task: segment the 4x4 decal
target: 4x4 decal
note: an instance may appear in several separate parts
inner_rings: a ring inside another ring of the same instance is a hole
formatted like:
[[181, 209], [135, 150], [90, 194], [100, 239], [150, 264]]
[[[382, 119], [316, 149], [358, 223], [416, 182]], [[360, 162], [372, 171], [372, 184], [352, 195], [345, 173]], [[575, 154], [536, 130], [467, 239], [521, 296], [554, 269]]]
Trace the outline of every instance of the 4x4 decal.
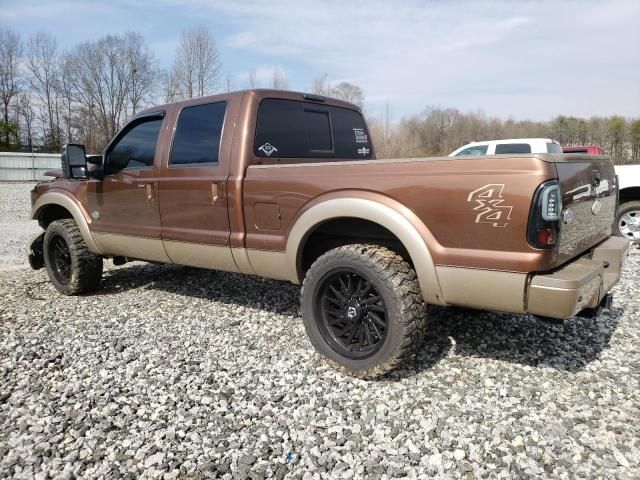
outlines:
[[467, 200], [469, 202], [475, 202], [476, 206], [472, 209], [477, 212], [475, 223], [486, 223], [491, 224], [495, 227], [506, 227], [511, 219], [512, 206], [504, 205], [504, 201], [502, 194], [504, 188], [504, 184], [488, 184], [469, 193]]

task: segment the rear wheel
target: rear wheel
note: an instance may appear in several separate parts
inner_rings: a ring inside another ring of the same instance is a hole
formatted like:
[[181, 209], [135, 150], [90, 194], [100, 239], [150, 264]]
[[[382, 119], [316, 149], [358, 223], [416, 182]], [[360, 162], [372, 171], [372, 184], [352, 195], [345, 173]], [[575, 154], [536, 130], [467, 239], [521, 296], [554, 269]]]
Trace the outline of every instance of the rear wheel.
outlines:
[[102, 258], [90, 252], [85, 243], [77, 225], [73, 219], [63, 219], [52, 222], [47, 228], [44, 238], [43, 246], [44, 262], [51, 282], [58, 291], [66, 295], [75, 295], [96, 290], [100, 284], [103, 266]]
[[635, 242], [640, 242], [640, 201], [633, 201], [629, 202], [623, 203], [619, 206], [617, 213], [615, 225], [615, 234], [622, 237]]
[[354, 244], [336, 248], [319, 257], [310, 268], [304, 281], [302, 295], [303, 319], [307, 333], [315, 348], [335, 367], [351, 375], [363, 378], [375, 378], [383, 375], [397, 367], [418, 348], [423, 336], [426, 322], [425, 308], [415, 272], [403, 258], [389, 249], [375, 245]]

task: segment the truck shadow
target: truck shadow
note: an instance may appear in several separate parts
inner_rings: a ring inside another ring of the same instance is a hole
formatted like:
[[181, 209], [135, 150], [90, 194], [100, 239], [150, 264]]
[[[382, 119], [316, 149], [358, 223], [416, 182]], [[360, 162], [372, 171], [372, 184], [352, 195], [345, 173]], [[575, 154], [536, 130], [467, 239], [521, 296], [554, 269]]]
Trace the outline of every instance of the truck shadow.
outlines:
[[135, 289], [153, 289], [184, 296], [209, 300], [243, 307], [261, 309], [272, 313], [286, 315], [299, 315], [299, 287], [287, 282], [281, 282], [253, 276], [172, 265], [158, 265], [143, 263], [135, 263], [105, 271], [100, 290], [91, 295], [112, 295]]
[[[431, 306], [428, 311], [428, 329], [423, 343], [414, 359], [389, 376], [389, 380], [413, 376], [431, 368], [448, 355], [494, 359], [534, 367], [547, 367], [562, 371], [577, 372], [598, 358], [608, 345], [623, 313], [623, 309], [615, 308], [602, 314], [596, 319], [572, 318], [565, 321], [544, 321], [528, 315], [501, 314], [457, 308], [447, 308]], [[299, 321], [299, 287], [288, 283], [231, 273], [211, 271], [170, 265], [135, 264], [106, 271], [99, 295], [112, 295], [134, 289], [155, 289], [174, 294], [213, 301], [231, 305], [260, 309], [276, 314], [296, 317], [295, 321]]]
[[448, 355], [481, 358], [489, 358], [534, 367], [546, 367], [569, 372], [577, 372], [599, 358], [603, 350], [608, 347], [611, 337], [615, 331], [624, 312], [620, 307], [603, 312], [598, 318], [584, 318], [576, 317], [563, 321], [541, 320], [530, 315], [502, 314], [458, 308], [429, 307], [429, 328], [424, 340], [424, 345], [418, 352], [414, 361], [407, 366], [406, 372], [398, 371], [399, 376], [410, 376], [413, 370], [421, 371], [432, 366], [436, 358], [442, 359]]

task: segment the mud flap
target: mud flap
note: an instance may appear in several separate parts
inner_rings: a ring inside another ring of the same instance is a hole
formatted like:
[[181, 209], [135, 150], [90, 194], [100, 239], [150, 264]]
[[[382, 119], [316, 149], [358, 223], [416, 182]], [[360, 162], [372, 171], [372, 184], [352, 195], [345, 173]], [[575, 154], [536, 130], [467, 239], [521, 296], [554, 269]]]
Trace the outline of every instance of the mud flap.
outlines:
[[44, 266], [43, 248], [44, 232], [35, 238], [31, 243], [29, 249], [29, 256], [28, 254], [29, 263], [32, 269], [37, 270], [43, 268]]

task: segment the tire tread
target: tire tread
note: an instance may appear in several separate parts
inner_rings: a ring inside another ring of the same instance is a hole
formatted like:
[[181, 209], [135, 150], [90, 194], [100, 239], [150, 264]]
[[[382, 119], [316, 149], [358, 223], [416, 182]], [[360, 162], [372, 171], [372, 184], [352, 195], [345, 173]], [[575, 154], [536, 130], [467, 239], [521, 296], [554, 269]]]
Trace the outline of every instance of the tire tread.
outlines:
[[57, 289], [67, 295], [73, 296], [94, 291], [99, 287], [101, 280], [103, 268], [103, 262], [101, 257], [90, 252], [78, 227], [75, 220], [69, 218], [53, 221], [48, 228], [56, 228], [57, 225], [64, 230], [68, 236], [69, 240], [69, 248], [72, 258], [76, 258], [75, 273], [69, 283], [64, 290]]
[[425, 305], [415, 271], [407, 261], [397, 253], [386, 247], [375, 244], [347, 244], [329, 251], [320, 256], [312, 265], [303, 283], [301, 297], [304, 298], [305, 291], [314, 280], [314, 274], [325, 264], [338, 258], [347, 258], [360, 263], [365, 267], [372, 267], [384, 282], [391, 283], [394, 297], [399, 304], [400, 316], [404, 329], [400, 346], [391, 357], [383, 363], [364, 370], [355, 371], [329, 358], [325, 358], [333, 367], [351, 376], [366, 379], [373, 379], [383, 376], [398, 367], [414, 354], [422, 342], [427, 324], [427, 318], [425, 314]]

